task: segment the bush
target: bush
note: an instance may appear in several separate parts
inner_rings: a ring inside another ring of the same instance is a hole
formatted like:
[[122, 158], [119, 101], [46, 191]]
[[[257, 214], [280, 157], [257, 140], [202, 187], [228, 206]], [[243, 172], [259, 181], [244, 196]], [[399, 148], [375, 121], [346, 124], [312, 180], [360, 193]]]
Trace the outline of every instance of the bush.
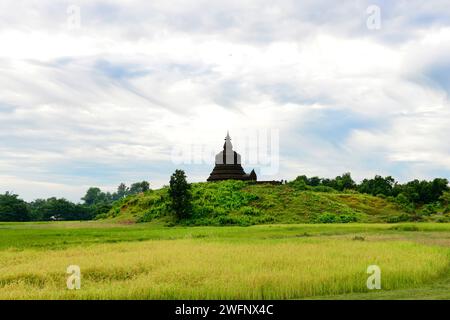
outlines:
[[307, 186], [307, 185], [304, 181], [300, 179], [298, 181], [297, 179], [291, 182], [290, 183], [291, 187], [298, 191], [303, 191], [308, 189]]
[[169, 212], [170, 212], [170, 208], [168, 204], [166, 203], [160, 203], [157, 205], [152, 206], [148, 211], [147, 210], [144, 214], [139, 220], [138, 222], [149, 222], [156, 218], [158, 218], [165, 215]]
[[395, 223], [404, 222], [413, 221], [412, 216], [411, 216], [408, 214], [401, 214], [401, 215], [389, 217], [387, 220], [388, 223]]
[[436, 204], [427, 204], [423, 206], [420, 212], [420, 215], [425, 216], [429, 216], [438, 212], [438, 205]]
[[316, 222], [321, 223], [336, 223], [337, 221], [337, 217], [335, 214], [329, 213], [325, 213], [318, 215], [316, 218]]
[[356, 222], [358, 221], [358, 217], [354, 214], [343, 214], [339, 215], [331, 213], [325, 213], [318, 215], [315, 220], [318, 223], [345, 223]]
[[235, 219], [233, 217], [227, 216], [220, 216], [218, 219], [219, 224], [222, 225], [230, 225], [237, 224]]
[[309, 188], [313, 191], [317, 192], [321, 192], [330, 193], [337, 192], [336, 190], [330, 187], [326, 186], [317, 186], [315, 187], [314, 187]]
[[412, 213], [415, 211], [415, 207], [413, 203], [412, 203], [404, 193], [400, 193], [394, 198], [394, 202], [403, 210], [408, 213]]
[[241, 214], [254, 216], [262, 214], [260, 213], [262, 212], [258, 209], [253, 207], [248, 206], [244, 206], [240, 208], [239, 211]]
[[339, 216], [340, 221], [338, 222], [344, 223], [357, 222], [358, 220], [357, 216], [356, 215], [348, 214], [344, 214]]

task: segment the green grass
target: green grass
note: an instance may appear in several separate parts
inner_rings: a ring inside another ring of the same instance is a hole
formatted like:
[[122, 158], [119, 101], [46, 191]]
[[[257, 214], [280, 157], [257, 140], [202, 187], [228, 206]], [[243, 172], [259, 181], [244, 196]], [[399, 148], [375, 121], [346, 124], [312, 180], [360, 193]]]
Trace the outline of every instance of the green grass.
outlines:
[[[385, 224], [299, 224], [216, 227], [212, 226], [192, 227], [183, 226], [167, 227], [162, 223], [121, 224], [109, 221], [86, 222], [16, 223], [0, 223], [0, 298], [7, 299], [203, 299], [223, 298], [241, 299], [309, 299], [313, 298], [328, 299], [404, 299], [423, 298], [450, 299], [449, 255], [450, 251], [450, 224], [429, 223]], [[371, 293], [366, 287], [366, 267], [371, 264], [380, 265], [382, 272], [382, 289]], [[66, 269], [69, 264], [80, 265], [82, 274], [82, 290], [72, 291], [65, 288]]]
[[115, 204], [111, 211], [104, 216], [118, 221], [139, 222], [157, 221], [170, 225], [178, 224], [191, 225], [238, 225], [245, 226], [259, 224], [345, 222], [386, 222], [406, 213], [394, 203], [382, 198], [356, 193], [322, 192], [311, 190], [297, 190], [290, 185], [251, 184], [240, 181], [224, 181], [212, 183], [192, 183], [193, 205], [193, 212], [191, 218], [180, 222], [174, 220], [174, 216], [170, 209], [170, 203], [166, 188], [149, 191], [145, 193], [129, 197]]

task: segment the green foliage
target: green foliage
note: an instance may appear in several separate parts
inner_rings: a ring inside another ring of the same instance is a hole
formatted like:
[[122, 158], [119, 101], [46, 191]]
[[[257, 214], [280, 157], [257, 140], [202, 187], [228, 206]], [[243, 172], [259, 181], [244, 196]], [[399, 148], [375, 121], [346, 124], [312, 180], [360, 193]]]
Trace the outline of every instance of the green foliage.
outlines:
[[414, 213], [415, 211], [415, 207], [413, 203], [411, 203], [404, 193], [400, 193], [394, 198], [394, 202], [404, 211], [408, 213]]
[[393, 227], [391, 227], [391, 230], [395, 230], [413, 232], [420, 231], [419, 227], [416, 225], [408, 224], [404, 224], [406, 225], [397, 225]]
[[75, 204], [63, 198], [59, 199], [53, 197], [48, 199], [38, 199], [30, 203], [29, 205], [33, 219], [46, 221], [53, 220], [88, 220], [92, 218], [97, 210], [101, 213], [107, 212], [111, 207], [102, 207], [101, 205], [95, 206], [90, 206], [78, 204]]
[[390, 223], [395, 223], [404, 222], [413, 221], [412, 216], [408, 214], [404, 213], [402, 214], [393, 216], [389, 217], [388, 216], [387, 222]]
[[0, 221], [30, 221], [30, 212], [26, 202], [21, 199], [19, 199], [17, 195], [7, 192], [4, 194], [0, 194]]
[[[350, 173], [346, 173], [333, 179], [314, 177], [309, 178], [304, 175], [299, 176], [288, 184], [297, 191], [308, 190], [323, 192], [331, 192], [331, 190], [342, 191], [349, 191], [356, 190], [361, 193], [369, 194], [383, 198], [396, 197], [402, 193], [401, 207], [414, 212], [414, 207], [439, 201], [443, 202], [447, 207], [450, 200], [450, 195], [444, 196], [444, 193], [449, 191], [448, 179], [437, 178], [431, 181], [424, 181], [414, 180], [404, 184], [400, 184], [391, 176], [384, 177], [377, 175], [371, 179], [364, 179], [358, 186], [353, 180]], [[321, 189], [325, 187], [330, 189]]]
[[[108, 216], [113, 218], [141, 222], [160, 221], [166, 224], [205, 225], [251, 225], [263, 223], [299, 223], [332, 222], [337, 223], [360, 222], [384, 222], [393, 216], [398, 216], [405, 212], [395, 203], [373, 196], [360, 194], [356, 192], [341, 192], [322, 186], [312, 187], [307, 185], [307, 190], [296, 190], [292, 183], [282, 185], [260, 184], [254, 184], [242, 181], [227, 180], [213, 183], [191, 183], [191, 214], [186, 218], [176, 221], [171, 206], [171, 199], [168, 193], [168, 188], [165, 188], [127, 197], [115, 203]], [[316, 188], [326, 188], [327, 192], [317, 192]], [[330, 213], [332, 217], [325, 216], [319, 217], [325, 213]]]
[[358, 218], [356, 214], [340, 214], [340, 215], [332, 213], [324, 213], [319, 215], [318, 215], [315, 220], [316, 223], [344, 223], [357, 222]]
[[189, 217], [192, 212], [192, 206], [191, 199], [192, 201], [191, 187], [189, 183], [187, 182], [185, 172], [182, 170], [176, 170], [174, 174], [170, 177], [170, 185], [168, 191], [170, 198], [171, 207], [179, 219], [185, 219]]
[[312, 191], [318, 192], [335, 193], [338, 191], [334, 189], [334, 188], [326, 186], [321, 185], [317, 186], [309, 187], [308, 189]]
[[[0, 204], [0, 220], [47, 220], [51, 219], [70, 220], [113, 218], [131, 221], [145, 222], [161, 219], [170, 224], [179, 223], [191, 225], [247, 225], [272, 222], [284, 223], [337, 222], [343, 223], [358, 221], [370, 222], [433, 221], [447, 219], [441, 215], [450, 213], [450, 192], [447, 179], [437, 178], [431, 181], [414, 180], [401, 185], [391, 177], [376, 176], [372, 179], [365, 179], [357, 186], [349, 172], [331, 179], [301, 175], [287, 184], [278, 185], [260, 184], [231, 180], [212, 183], [202, 183], [188, 184], [184, 172], [178, 169], [171, 178], [170, 186], [152, 192], [147, 181], [137, 182], [128, 187], [122, 182], [114, 193], [104, 192], [98, 187], [90, 187], [83, 198], [83, 204], [75, 204], [64, 199], [51, 198], [35, 200], [27, 205], [15, 195], [8, 194], [1, 195], [4, 204]], [[177, 222], [172, 213], [176, 213]]]
[[106, 215], [112, 208], [112, 205], [107, 203], [100, 203], [100, 204], [90, 207], [92, 213], [92, 217], [98, 218], [97, 217]]
[[430, 216], [437, 213], [440, 207], [440, 204], [438, 203], [430, 203], [432, 204], [427, 204], [422, 207], [419, 214], [422, 216]]
[[394, 194], [403, 193], [409, 200], [411, 202], [417, 205], [427, 204], [439, 201], [444, 192], [449, 191], [448, 183], [447, 179], [436, 178], [435, 180], [429, 181], [421, 180], [423, 181], [415, 180], [411, 181], [403, 185], [395, 185], [393, 192]]
[[252, 207], [248, 206], [244, 206], [239, 209], [239, 212], [245, 215], [256, 216], [261, 214], [261, 211], [257, 208]]
[[444, 207], [444, 213], [450, 212], [450, 205], [449, 207], [450, 201], [450, 191], [445, 191], [440, 197], [439, 199], [443, 205]]
[[150, 184], [146, 180], [141, 182], [132, 183], [131, 187], [127, 187], [126, 184], [122, 183], [117, 187], [117, 191], [111, 194], [110, 192], [103, 192], [100, 188], [96, 187], [92, 187], [88, 189], [84, 197], [81, 198], [84, 202], [85, 205], [90, 206], [102, 205], [107, 204], [111, 204], [116, 201], [126, 198], [128, 196], [146, 192], [150, 190]]
[[144, 207], [150, 207], [139, 220], [139, 222], [148, 222], [153, 220], [167, 215], [172, 210], [170, 201], [165, 197], [161, 195], [154, 195], [154, 196], [145, 201], [140, 205]]
[[85, 204], [89, 206], [98, 204], [103, 203], [108, 203], [112, 199], [108, 199], [107, 195], [103, 192], [102, 192], [100, 188], [96, 187], [92, 187], [87, 190], [87, 191], [84, 197], [80, 199], [83, 200]]
[[262, 217], [262, 210], [249, 205], [258, 199], [257, 195], [242, 190], [249, 184], [243, 181], [238, 181], [228, 180], [228, 181], [209, 183], [199, 183], [193, 185], [193, 215], [192, 217], [196, 224], [200, 223], [216, 225], [248, 225], [258, 223], [262, 221], [267, 221], [268, 217]]
[[123, 183], [121, 183], [118, 187], [117, 189], [116, 196], [115, 198], [120, 199], [126, 197], [129, 193], [129, 188]]
[[[350, 173], [345, 173], [341, 176], [338, 176], [333, 179], [314, 177], [309, 178], [304, 175], [299, 176], [294, 180], [288, 183], [297, 190], [305, 190], [309, 187], [324, 187], [333, 189], [339, 191], [343, 191], [347, 189], [356, 189], [356, 184], [352, 178]], [[322, 189], [327, 191], [322, 191], [323, 192], [329, 192], [329, 189]], [[320, 188], [316, 191], [321, 191]]]
[[297, 177], [296, 179], [289, 183], [294, 189], [298, 191], [307, 190], [307, 183], [303, 177], [307, 178], [304, 176], [299, 176], [301, 177]]
[[133, 183], [129, 189], [129, 190], [127, 195], [131, 195], [141, 193], [148, 191], [150, 186], [149, 182], [145, 181], [141, 181], [143, 182], [139, 182]]
[[395, 179], [390, 176], [384, 177], [377, 175], [372, 179], [364, 179], [361, 183], [357, 188], [359, 192], [364, 193], [370, 194], [376, 196], [381, 195], [388, 196], [392, 195], [393, 188], [396, 182]]
[[[343, 191], [347, 189], [354, 189], [356, 188], [356, 184], [352, 178], [350, 173], [345, 173], [341, 176], [338, 176], [333, 180], [331, 182], [328, 186], [333, 188], [339, 191]], [[326, 183], [325, 186], [327, 186]]]

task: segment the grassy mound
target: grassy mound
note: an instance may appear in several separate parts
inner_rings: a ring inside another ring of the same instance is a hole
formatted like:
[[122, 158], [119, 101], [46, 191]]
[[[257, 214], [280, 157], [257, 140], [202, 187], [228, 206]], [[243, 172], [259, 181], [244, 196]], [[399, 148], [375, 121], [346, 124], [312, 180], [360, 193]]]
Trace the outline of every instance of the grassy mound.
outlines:
[[387, 222], [393, 217], [405, 214], [397, 205], [381, 198], [357, 193], [340, 193], [329, 190], [299, 190], [290, 185], [252, 184], [241, 181], [224, 181], [212, 183], [192, 183], [193, 205], [192, 215], [188, 220], [176, 221], [170, 207], [170, 200], [167, 193], [167, 188], [153, 190], [137, 195], [128, 197], [115, 204], [111, 211], [101, 217], [132, 222], [141, 222], [160, 221], [169, 225], [177, 223], [188, 225], [248, 225], [270, 223], [336, 223], [359, 222]]

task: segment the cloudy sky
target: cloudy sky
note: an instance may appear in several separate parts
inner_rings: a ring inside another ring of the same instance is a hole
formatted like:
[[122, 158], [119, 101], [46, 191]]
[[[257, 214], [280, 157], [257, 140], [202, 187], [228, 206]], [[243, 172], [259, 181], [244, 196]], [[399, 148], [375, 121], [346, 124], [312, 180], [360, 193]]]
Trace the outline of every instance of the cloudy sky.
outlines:
[[[417, 178], [450, 177], [450, 7], [447, 0], [369, 1], [266, 0], [164, 1], [111, 0], [97, 1], [3, 0], [0, 4], [0, 192], [11, 190], [27, 200], [55, 196], [77, 201], [90, 185], [112, 190], [121, 182], [129, 183], [146, 179], [154, 188], [166, 184], [171, 173], [177, 168], [185, 169], [190, 181], [204, 181], [212, 169], [213, 153], [210, 160], [174, 162], [174, 154], [187, 146], [219, 152], [228, 129], [238, 152], [243, 148], [245, 137], [268, 132], [279, 136], [279, 170], [260, 179], [291, 179], [300, 174], [327, 176], [332, 177], [350, 170], [356, 180], [377, 174], [392, 175], [401, 181]], [[248, 171], [253, 167], [262, 175], [256, 163], [249, 168], [243, 151], [244, 168]]]

